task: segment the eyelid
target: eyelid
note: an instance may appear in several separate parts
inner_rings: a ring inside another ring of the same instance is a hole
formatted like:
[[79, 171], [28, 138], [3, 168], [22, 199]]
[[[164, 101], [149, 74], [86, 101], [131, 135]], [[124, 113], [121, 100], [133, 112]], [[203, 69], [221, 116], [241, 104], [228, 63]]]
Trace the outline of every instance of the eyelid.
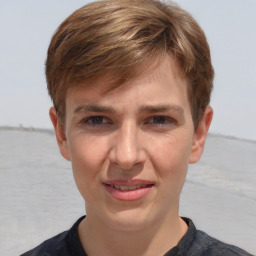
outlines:
[[[81, 122], [82, 125], [94, 126], [98, 126], [108, 124], [112, 123], [111, 122], [111, 120], [109, 118], [102, 115], [93, 115], [89, 116], [85, 118], [82, 119]], [[98, 122], [94, 123], [93, 121], [93, 118], [100, 118], [98, 119], [102, 118], [102, 122], [96, 123]]]
[[[114, 124], [113, 120], [110, 118], [103, 115], [99, 115], [95, 114], [97, 115], [91, 115], [83, 118], [80, 122], [80, 123], [82, 126], [93, 127], [102, 127], [103, 129], [103, 126]], [[177, 124], [179, 122], [174, 118], [172, 117], [159, 114], [160, 115], [154, 115], [147, 118], [145, 120], [144, 124], [147, 125], [153, 126], [160, 127]], [[102, 121], [96, 122], [93, 121], [93, 118], [102, 118]], [[154, 120], [155, 118], [159, 118], [159, 120]], [[162, 121], [160, 120], [163, 119]]]
[[162, 118], [166, 121], [165, 122], [161, 124], [163, 125], [168, 124], [174, 123], [177, 121], [173, 118], [168, 116], [162, 115], [156, 115], [149, 117], [147, 120], [147, 122], [158, 125], [162, 123], [155, 123], [153, 122], [154, 118]]

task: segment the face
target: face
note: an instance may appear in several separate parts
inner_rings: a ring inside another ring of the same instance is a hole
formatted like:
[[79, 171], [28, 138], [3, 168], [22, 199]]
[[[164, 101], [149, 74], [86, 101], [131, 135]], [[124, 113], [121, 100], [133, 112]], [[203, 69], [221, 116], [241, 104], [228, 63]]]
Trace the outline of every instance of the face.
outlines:
[[137, 229], [159, 223], [165, 219], [178, 218], [179, 196], [185, 180], [188, 164], [197, 161], [200, 157], [208, 127], [204, 120], [195, 133], [187, 93], [187, 81], [180, 74], [174, 61], [166, 58], [159, 67], [152, 72], [136, 79], [108, 94], [104, 94], [106, 87], [104, 80], [99, 80], [91, 87], [82, 87], [71, 89], [68, 93], [66, 101], [66, 116], [65, 131], [62, 131], [53, 109], [49, 112], [55, 127], [57, 138], [62, 155], [72, 162], [74, 177], [78, 188], [86, 203], [87, 218], [115, 229]]

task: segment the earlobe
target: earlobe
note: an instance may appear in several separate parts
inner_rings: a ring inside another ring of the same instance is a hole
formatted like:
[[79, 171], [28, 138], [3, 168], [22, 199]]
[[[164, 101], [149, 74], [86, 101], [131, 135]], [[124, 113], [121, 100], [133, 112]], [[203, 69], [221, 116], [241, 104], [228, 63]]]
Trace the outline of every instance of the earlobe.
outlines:
[[212, 120], [213, 114], [213, 109], [209, 106], [207, 106], [202, 119], [199, 124], [197, 129], [194, 135], [194, 137], [191, 151], [189, 161], [190, 164], [195, 163], [199, 161], [203, 152], [204, 147], [206, 139], [207, 134]]
[[68, 160], [70, 160], [70, 157], [68, 145], [64, 129], [63, 130], [63, 125], [60, 124], [56, 110], [54, 107], [51, 107], [49, 111], [49, 115], [51, 120], [54, 127], [56, 138], [60, 152], [63, 157]]

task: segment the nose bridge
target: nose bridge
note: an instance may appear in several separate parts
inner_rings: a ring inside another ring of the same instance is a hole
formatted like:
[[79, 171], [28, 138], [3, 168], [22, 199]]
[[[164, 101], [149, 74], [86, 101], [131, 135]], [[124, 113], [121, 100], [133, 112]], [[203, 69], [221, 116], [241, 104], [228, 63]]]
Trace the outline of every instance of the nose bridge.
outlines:
[[143, 155], [142, 148], [141, 148], [138, 136], [139, 134], [139, 129], [136, 124], [132, 121], [127, 121], [123, 123], [118, 132], [114, 144], [112, 159], [115, 163], [119, 165], [122, 169], [128, 169], [132, 168], [135, 164], [141, 163], [143, 162], [145, 157]]

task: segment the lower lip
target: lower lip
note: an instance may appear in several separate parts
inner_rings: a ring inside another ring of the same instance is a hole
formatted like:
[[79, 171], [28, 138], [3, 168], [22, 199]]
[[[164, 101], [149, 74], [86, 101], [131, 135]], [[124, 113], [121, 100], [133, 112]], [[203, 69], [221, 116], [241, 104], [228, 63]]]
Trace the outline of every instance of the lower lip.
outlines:
[[125, 201], [133, 201], [138, 200], [142, 198], [151, 190], [152, 190], [153, 186], [146, 187], [133, 190], [120, 190], [112, 187], [108, 185], [104, 184], [104, 186], [109, 193], [110, 193], [112, 197], [118, 200]]

